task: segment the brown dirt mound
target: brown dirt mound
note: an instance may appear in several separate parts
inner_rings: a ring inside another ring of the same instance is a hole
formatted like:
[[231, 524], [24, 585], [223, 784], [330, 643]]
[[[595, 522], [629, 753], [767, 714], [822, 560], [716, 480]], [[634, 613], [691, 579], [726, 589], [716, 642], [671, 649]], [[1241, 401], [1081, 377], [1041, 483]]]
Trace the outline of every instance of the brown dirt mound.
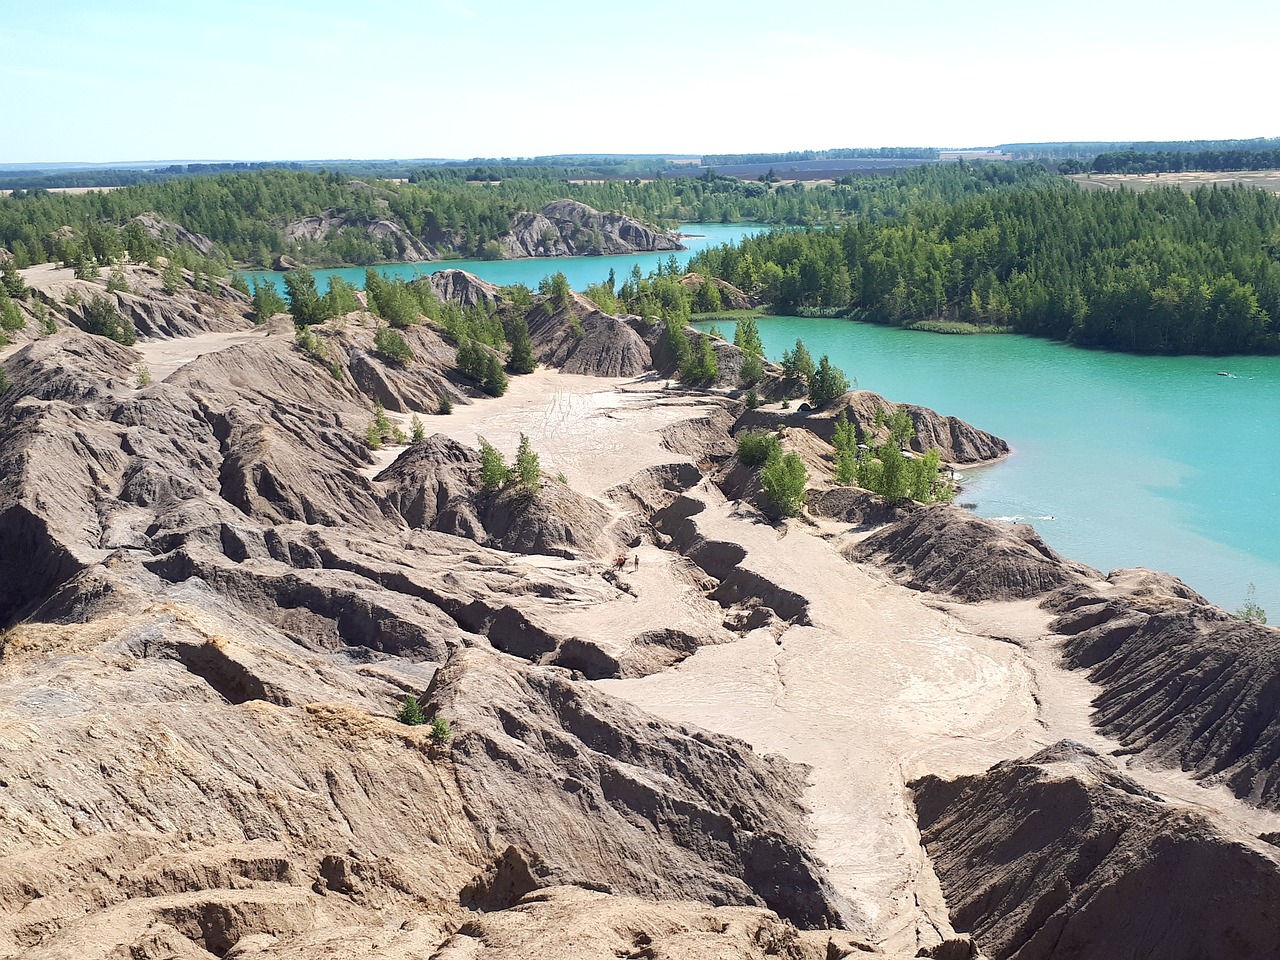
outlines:
[[[1105, 733], [1118, 739], [1126, 749], [1190, 773], [1210, 783], [1223, 783], [1242, 800], [1280, 810], [1280, 629], [1234, 619], [1173, 578], [1137, 579], [1137, 597], [1082, 592], [1071, 601], [1055, 597], [1064, 612], [1050, 626], [1065, 637], [1063, 647], [1067, 665], [1084, 670], [1104, 690], [1094, 701], [1094, 723]], [[1132, 586], [1136, 579], [1131, 575], [1113, 579]]]
[[1221, 837], [1204, 818], [1166, 806], [1082, 745], [1065, 740], [1025, 760], [1005, 761], [982, 774], [947, 782], [931, 776], [913, 782], [922, 838], [942, 883], [956, 930], [971, 931], [980, 948], [994, 959], [1036, 960], [1067, 957], [1091, 960], [1136, 956], [1191, 960], [1206, 957], [1278, 957], [1275, 904], [1280, 903], [1280, 869], [1271, 858]]
[[[555, 668], [521, 668], [489, 651], [460, 651], [437, 673], [430, 692], [431, 709], [456, 720], [463, 732], [453, 744], [459, 786], [481, 829], [495, 831], [533, 853], [545, 865], [540, 885], [568, 882], [656, 899], [687, 899], [768, 907], [801, 926], [839, 925], [840, 908], [816, 865], [803, 850], [810, 841], [799, 800], [803, 776], [779, 758], [760, 759], [741, 741], [667, 723], [571, 681]], [[526, 814], [529, 809], [541, 811], [535, 826]]]
[[528, 315], [529, 332], [538, 361], [568, 373], [605, 377], [627, 377], [639, 375], [651, 366], [649, 347], [625, 320], [603, 313], [591, 300], [571, 292], [570, 302], [556, 310], [549, 299], [535, 307]]
[[480, 480], [480, 453], [439, 434], [409, 447], [393, 464], [374, 479], [386, 486], [386, 495], [414, 529], [429, 529], [475, 540], [484, 545], [513, 552], [574, 558], [584, 554], [602, 558], [615, 556], [620, 546], [618, 538], [630, 539], [631, 529], [625, 525], [614, 531], [614, 536], [605, 535], [615, 517], [603, 504], [578, 493], [561, 481], [544, 478], [536, 495], [531, 496], [514, 487], [491, 493], [484, 491]]
[[937, 504], [915, 510], [910, 516], [879, 531], [844, 552], [849, 559], [877, 563], [910, 588], [949, 595], [968, 601], [1030, 598], [1101, 576], [1097, 571], [1064, 558], [1051, 549], [1029, 525], [1009, 525], [980, 518], [952, 505]]
[[836, 420], [843, 411], [858, 429], [860, 438], [874, 437], [877, 444], [889, 438], [887, 428], [874, 425], [878, 410], [888, 414], [901, 410], [910, 415], [916, 433], [909, 445], [917, 454], [936, 449], [945, 463], [970, 464], [998, 459], [1010, 453], [1006, 442], [955, 417], [941, 415], [931, 409], [915, 405], [896, 403], [868, 391], [852, 391], [818, 411], [794, 411], [758, 410], [745, 412], [736, 428], [776, 429], [781, 426], [805, 428], [830, 444], [834, 434]]

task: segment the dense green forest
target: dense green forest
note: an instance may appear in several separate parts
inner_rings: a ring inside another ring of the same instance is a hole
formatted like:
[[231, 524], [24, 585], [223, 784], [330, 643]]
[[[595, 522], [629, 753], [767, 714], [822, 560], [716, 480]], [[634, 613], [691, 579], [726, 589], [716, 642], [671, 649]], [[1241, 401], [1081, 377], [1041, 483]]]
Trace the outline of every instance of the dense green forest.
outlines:
[[1147, 152], [1134, 150], [1101, 154], [1095, 158], [1088, 168], [1097, 173], [1118, 173], [1135, 174], [1165, 172], [1204, 171], [1248, 171], [1280, 168], [1280, 148], [1259, 150], [1237, 149], [1205, 150], [1196, 152], [1168, 151]]
[[856, 316], [887, 323], [946, 329], [957, 323], [988, 325], [1080, 344], [1140, 352], [1199, 353], [1272, 352], [1280, 346], [1280, 198], [1252, 188], [1089, 192], [1060, 180], [966, 198], [956, 203], [918, 204], [897, 220], [853, 222], [835, 229], [775, 231], [697, 255], [689, 268], [760, 291], [780, 313], [805, 312]]
[[[833, 186], [778, 186], [709, 174], [699, 178], [646, 181], [638, 179], [577, 183], [542, 177], [514, 177], [497, 183], [468, 181], [464, 175], [425, 179], [415, 183], [353, 181], [336, 173], [272, 170], [186, 178], [77, 195], [35, 190], [0, 198], [0, 245], [11, 250], [23, 265], [57, 259], [73, 260], [86, 239], [100, 261], [105, 248], [123, 243], [104, 234], [104, 224], [119, 229], [140, 213], [152, 212], [212, 239], [234, 261], [265, 266], [278, 254], [288, 254], [310, 264], [368, 264], [404, 259], [403, 241], [391, 236], [370, 237], [366, 224], [388, 218], [444, 255], [492, 256], [492, 242], [508, 231], [512, 216], [567, 196], [601, 210], [622, 212], [642, 220], [661, 223], [758, 221], [791, 225], [833, 224], [853, 215], [873, 220], [893, 216], [920, 202], [959, 200], [962, 196], [1049, 176], [1035, 166], [946, 164], [914, 169], [898, 176], [848, 176]], [[344, 226], [321, 240], [286, 237], [286, 223], [329, 212], [342, 218]], [[73, 229], [79, 240], [57, 236], [64, 225]]]
[[655, 176], [676, 166], [661, 157], [598, 157], [566, 155], [562, 157], [530, 158], [478, 158], [464, 161], [422, 160], [339, 160], [317, 161], [203, 162], [140, 168], [120, 166], [63, 169], [0, 167], [0, 190], [114, 187], [225, 173], [277, 169], [339, 175], [346, 178], [419, 180], [436, 178], [451, 179], [494, 180], [520, 176], [554, 178], [626, 178]]

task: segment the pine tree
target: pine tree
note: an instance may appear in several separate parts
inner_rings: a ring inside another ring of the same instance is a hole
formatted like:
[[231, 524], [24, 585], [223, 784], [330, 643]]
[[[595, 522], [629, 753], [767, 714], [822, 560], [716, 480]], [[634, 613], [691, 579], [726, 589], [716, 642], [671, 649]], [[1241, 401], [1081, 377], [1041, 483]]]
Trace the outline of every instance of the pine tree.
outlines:
[[507, 364], [508, 369], [514, 374], [525, 374], [532, 373], [536, 368], [536, 360], [534, 356], [527, 323], [523, 317], [517, 315], [507, 325], [507, 335], [511, 348]]
[[828, 357], [823, 355], [810, 381], [809, 399], [812, 405], [819, 408], [825, 405], [848, 390], [849, 383], [842, 371], [830, 364]]
[[508, 379], [499, 356], [495, 353], [490, 351], [486, 351], [486, 371], [483, 385], [486, 392], [493, 396], [498, 397], [504, 395], [508, 387]]
[[163, 290], [168, 294], [173, 295], [179, 288], [183, 279], [181, 266], [174, 257], [169, 257], [161, 277]]
[[537, 494], [540, 484], [540, 464], [538, 455], [532, 450], [529, 438], [521, 432], [519, 445], [515, 461], [515, 473], [521, 491], [529, 497]]
[[511, 472], [500, 452], [483, 437], [478, 437], [481, 449], [481, 467], [480, 478], [483, 489], [487, 492], [493, 492], [501, 488], [510, 478]]
[[814, 376], [815, 368], [812, 358], [803, 342], [797, 338], [794, 350], [784, 352], [783, 357], [784, 374], [789, 378], [802, 378], [808, 381]]

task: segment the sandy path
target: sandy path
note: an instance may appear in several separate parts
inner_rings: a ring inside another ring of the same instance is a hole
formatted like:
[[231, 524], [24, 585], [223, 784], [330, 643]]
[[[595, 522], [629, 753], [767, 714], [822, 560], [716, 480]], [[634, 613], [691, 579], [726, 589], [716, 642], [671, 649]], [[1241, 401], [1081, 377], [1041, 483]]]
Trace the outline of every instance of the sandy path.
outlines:
[[737, 541], [749, 550], [744, 565], [809, 598], [813, 627], [791, 627], [779, 639], [762, 629], [731, 645], [705, 648], [674, 670], [637, 680], [603, 681], [602, 687], [661, 715], [743, 738], [763, 753], [775, 752], [811, 766], [807, 797], [818, 836], [817, 853], [827, 863], [833, 883], [853, 903], [862, 932], [887, 948], [911, 951], [950, 929], [938, 883], [920, 845], [905, 781], [923, 773], [974, 772], [1022, 751], [1037, 722], [1030, 673], [1014, 646], [958, 630], [955, 620], [923, 603], [920, 595], [888, 582], [872, 570], [847, 563], [831, 544], [793, 525], [781, 536], [776, 528], [739, 519], [716, 489], [706, 486], [697, 490], [708, 509], [698, 517], [700, 529], [711, 538]]
[[143, 356], [143, 363], [155, 381], [164, 380], [181, 367], [205, 355], [217, 352], [270, 335], [270, 330], [266, 327], [249, 330], [219, 333], [209, 333], [188, 337], [160, 340], [140, 341], [134, 348]]

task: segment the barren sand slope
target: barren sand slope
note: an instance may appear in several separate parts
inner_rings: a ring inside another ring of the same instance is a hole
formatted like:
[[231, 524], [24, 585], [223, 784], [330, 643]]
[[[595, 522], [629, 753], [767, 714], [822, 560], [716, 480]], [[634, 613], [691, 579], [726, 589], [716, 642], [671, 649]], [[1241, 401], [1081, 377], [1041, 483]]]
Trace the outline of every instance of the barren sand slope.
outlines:
[[762, 752], [777, 752], [812, 767], [808, 796], [819, 837], [817, 852], [827, 863], [836, 886], [855, 903], [868, 935], [891, 949], [911, 949], [951, 930], [936, 880], [921, 849], [904, 782], [924, 771], [978, 770], [1025, 749], [1037, 724], [1029, 670], [1015, 646], [960, 631], [952, 619], [925, 604], [921, 596], [843, 559], [832, 545], [796, 525], [778, 529], [739, 518], [715, 488], [703, 485], [695, 493], [707, 506], [697, 518], [702, 535], [739, 543], [749, 552], [742, 565], [809, 599], [813, 626], [793, 626], [778, 638], [762, 629], [734, 644], [703, 649], [675, 670], [638, 680], [605, 682], [606, 689], [657, 713], [742, 737]]
[[210, 333], [169, 340], [155, 340], [139, 342], [135, 347], [142, 355], [144, 364], [154, 380], [163, 380], [183, 366], [205, 355], [218, 352], [243, 343], [270, 335], [285, 335], [279, 330], [264, 328], [228, 333]]
[[627, 480], [644, 467], [687, 459], [662, 447], [658, 431], [668, 424], [701, 416], [713, 408], [703, 399], [662, 390], [665, 381], [648, 376], [636, 378], [602, 378], [561, 373], [542, 367], [531, 375], [513, 377], [506, 396], [474, 404], [457, 406], [450, 416], [423, 417], [428, 434], [439, 432], [468, 445], [478, 446], [477, 435], [483, 435], [509, 458], [514, 454], [521, 432], [528, 435], [546, 473], [564, 472], [578, 490], [595, 495]]

